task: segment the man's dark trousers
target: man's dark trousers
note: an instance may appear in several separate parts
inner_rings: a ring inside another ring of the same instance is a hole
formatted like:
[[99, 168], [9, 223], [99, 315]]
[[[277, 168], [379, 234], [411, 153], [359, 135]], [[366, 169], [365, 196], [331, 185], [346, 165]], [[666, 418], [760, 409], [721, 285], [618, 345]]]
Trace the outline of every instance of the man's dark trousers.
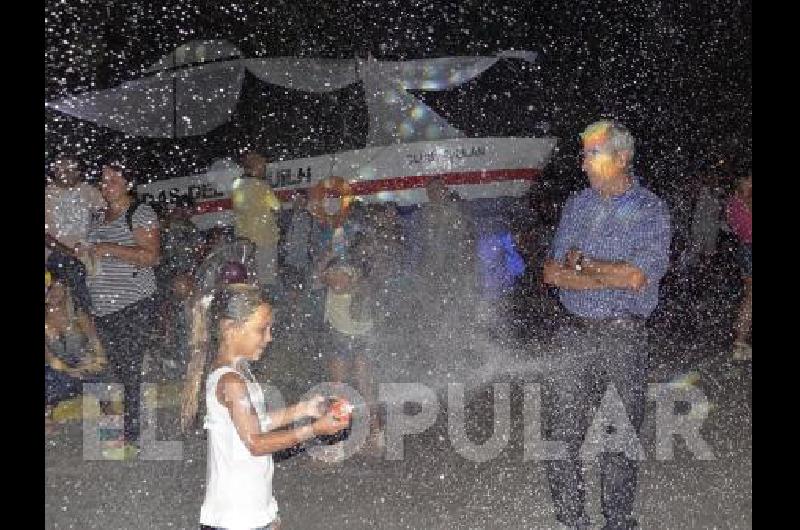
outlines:
[[[647, 338], [644, 321], [639, 319], [594, 321], [572, 317], [561, 327], [554, 338], [554, 352], [564, 363], [562, 369], [554, 371], [545, 380], [548, 404], [544, 412], [550, 439], [567, 442], [568, 459], [547, 461], [546, 468], [557, 518], [565, 525], [578, 528], [586, 526], [585, 503], [585, 490], [580, 452], [587, 430], [593, 421], [592, 412], [612, 383], [627, 413], [628, 420], [638, 436], [644, 416], [646, 400]], [[599, 457], [601, 476], [601, 500], [607, 528], [633, 528], [636, 524], [632, 514], [637, 487], [638, 462], [627, 458], [623, 453], [601, 453]]]

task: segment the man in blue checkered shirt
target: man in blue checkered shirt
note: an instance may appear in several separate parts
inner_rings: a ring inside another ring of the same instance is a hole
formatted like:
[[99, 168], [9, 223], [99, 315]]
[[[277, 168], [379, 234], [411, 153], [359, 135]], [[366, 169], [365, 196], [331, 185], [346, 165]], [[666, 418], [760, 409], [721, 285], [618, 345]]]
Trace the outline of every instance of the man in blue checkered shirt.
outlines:
[[[613, 385], [635, 432], [639, 433], [644, 415], [646, 394], [647, 340], [644, 322], [658, 304], [660, 282], [668, 268], [671, 231], [668, 208], [661, 199], [641, 185], [632, 173], [634, 138], [624, 126], [609, 119], [592, 123], [581, 135], [583, 150], [583, 167], [591, 187], [570, 198], [565, 207], [552, 247], [552, 256], [544, 265], [544, 282], [558, 288], [560, 300], [567, 313], [565, 323], [555, 337], [555, 353], [564, 360], [563, 369], [548, 377], [546, 385], [551, 401], [545, 413], [551, 439], [566, 441], [568, 458], [547, 461], [547, 473], [558, 520], [569, 528], [589, 528], [589, 521], [585, 511], [585, 486], [580, 463], [580, 452], [591, 418], [590, 411]], [[631, 458], [631, 453], [610, 451], [601, 453], [602, 507], [606, 529], [625, 529], [638, 527], [633, 510], [637, 482], [638, 458]], [[616, 430], [610, 425], [602, 427], [612, 436]]]

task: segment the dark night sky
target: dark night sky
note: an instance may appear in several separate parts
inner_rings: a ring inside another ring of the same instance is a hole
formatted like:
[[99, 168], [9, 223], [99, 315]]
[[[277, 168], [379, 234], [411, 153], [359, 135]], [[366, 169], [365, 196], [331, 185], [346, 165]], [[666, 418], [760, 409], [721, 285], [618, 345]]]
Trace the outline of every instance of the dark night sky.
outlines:
[[[50, 0], [46, 1], [46, 96], [50, 99], [95, 88], [105, 88], [138, 76], [141, 70], [186, 41], [199, 38], [231, 40], [247, 57], [291, 55], [347, 58], [372, 53], [376, 58], [397, 60], [456, 55], [489, 55], [508, 48], [540, 51], [539, 68], [523, 69], [518, 61], [501, 62], [474, 81], [448, 92], [416, 94], [469, 135], [535, 135], [537, 122], [548, 121], [561, 146], [551, 169], [561, 178], [576, 178], [577, 132], [600, 115], [616, 117], [630, 126], [639, 141], [638, 170], [657, 187], [684, 182], [708, 157], [734, 159], [739, 165], [749, 165], [752, 130], [752, 9], [749, 1], [682, 2], [678, 1], [564, 2], [411, 1], [334, 3], [285, 1], [226, 3], [187, 1], [134, 2], [106, 7], [110, 2], [91, 0], [68, 6]], [[80, 152], [89, 160], [98, 160], [110, 151], [132, 155], [144, 178], [184, 175], [248, 143], [281, 156], [308, 156], [336, 149], [358, 148], [363, 140], [367, 114], [356, 86], [338, 92], [336, 104], [329, 96], [306, 95], [263, 84], [248, 76], [235, 116], [230, 123], [202, 137], [173, 140], [134, 139], [49, 111], [46, 117], [47, 160], [62, 148]], [[355, 133], [343, 139], [340, 125], [345, 114]]]

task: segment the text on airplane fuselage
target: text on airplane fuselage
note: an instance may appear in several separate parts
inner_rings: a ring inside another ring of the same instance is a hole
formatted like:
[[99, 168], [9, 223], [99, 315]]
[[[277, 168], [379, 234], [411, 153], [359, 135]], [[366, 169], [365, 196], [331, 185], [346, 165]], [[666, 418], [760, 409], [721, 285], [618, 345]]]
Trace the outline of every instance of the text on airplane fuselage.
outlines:
[[297, 168], [295, 169], [289, 168], [274, 170], [266, 170], [265, 179], [273, 189], [276, 189], [303, 184], [310, 184], [312, 176], [311, 166], [306, 168]]

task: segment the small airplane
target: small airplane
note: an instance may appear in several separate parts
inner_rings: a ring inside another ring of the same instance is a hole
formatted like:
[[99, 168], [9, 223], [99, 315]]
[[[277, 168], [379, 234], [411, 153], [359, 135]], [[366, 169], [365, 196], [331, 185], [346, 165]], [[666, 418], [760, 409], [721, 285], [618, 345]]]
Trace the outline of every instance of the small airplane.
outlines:
[[[107, 90], [91, 92], [47, 103], [50, 108], [130, 135], [161, 138], [174, 138], [204, 134], [228, 121], [238, 101], [245, 71], [265, 82], [296, 90], [320, 93], [329, 92], [362, 82], [369, 116], [366, 146], [360, 149], [269, 163], [263, 176], [272, 186], [280, 200], [288, 202], [296, 190], [309, 188], [326, 179], [338, 177], [348, 182], [351, 193], [365, 202], [392, 201], [403, 207], [426, 202], [425, 184], [435, 176], [466, 200], [523, 196], [546, 165], [558, 141], [555, 137], [504, 137], [468, 138], [408, 90], [447, 90], [475, 78], [498, 61], [512, 59], [534, 63], [537, 53], [521, 50], [501, 52], [495, 56], [462, 56], [404, 61], [379, 61], [370, 56], [350, 60], [291, 57], [246, 58], [228, 41], [192, 41], [175, 49], [146, 70], [146, 76]], [[231, 223], [230, 182], [241, 174], [241, 168], [230, 160], [220, 159], [200, 174], [151, 182], [138, 188], [139, 200], [169, 202], [179, 195], [191, 195], [197, 205], [195, 220], [199, 227]]]

